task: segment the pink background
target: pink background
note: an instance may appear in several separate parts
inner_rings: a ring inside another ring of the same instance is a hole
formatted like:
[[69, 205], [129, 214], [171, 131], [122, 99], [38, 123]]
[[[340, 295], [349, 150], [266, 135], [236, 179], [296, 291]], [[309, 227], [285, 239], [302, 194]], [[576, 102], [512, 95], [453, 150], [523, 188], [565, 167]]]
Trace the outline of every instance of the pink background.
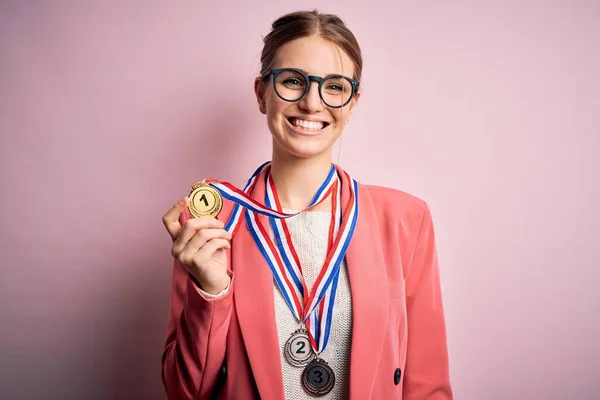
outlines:
[[340, 14], [355, 32], [365, 53], [363, 95], [343, 141], [340, 163], [360, 181], [397, 187], [429, 201], [437, 229], [453, 381], [457, 399], [600, 399], [600, 319], [599, 270], [600, 137], [600, 3], [592, 1], [427, 2], [385, 1], [236, 1], [123, 2], [113, 1], [12, 1], [0, 5], [0, 187], [1, 193], [0, 264], [0, 399], [161, 399], [160, 362], [167, 313], [171, 269], [170, 240], [160, 221], [163, 214], [196, 181], [209, 176], [242, 185], [255, 167], [270, 157], [270, 136], [253, 98], [252, 81], [259, 68], [261, 40], [275, 17], [287, 11], [309, 7]]

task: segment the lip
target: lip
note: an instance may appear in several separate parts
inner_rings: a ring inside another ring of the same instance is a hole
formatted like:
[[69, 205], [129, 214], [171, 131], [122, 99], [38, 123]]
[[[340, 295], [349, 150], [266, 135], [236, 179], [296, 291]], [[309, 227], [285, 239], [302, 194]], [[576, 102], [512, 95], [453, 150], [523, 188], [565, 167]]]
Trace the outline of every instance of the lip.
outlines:
[[[296, 134], [300, 136], [311, 137], [316, 136], [320, 134], [332, 124], [328, 122], [321, 120], [305, 118], [295, 117], [290, 116], [285, 118], [286, 121], [291, 130]], [[321, 129], [312, 131], [308, 131], [294, 125], [290, 122], [289, 118], [295, 118], [302, 119], [307, 121], [322, 122], [327, 125]]]

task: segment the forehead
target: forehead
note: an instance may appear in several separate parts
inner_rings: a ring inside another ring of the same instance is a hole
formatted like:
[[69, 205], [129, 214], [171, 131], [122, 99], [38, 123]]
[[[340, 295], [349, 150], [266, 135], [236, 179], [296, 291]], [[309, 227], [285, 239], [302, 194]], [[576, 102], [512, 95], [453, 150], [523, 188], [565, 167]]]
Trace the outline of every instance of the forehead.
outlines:
[[311, 75], [325, 76], [331, 74], [341, 74], [352, 77], [355, 69], [352, 61], [348, 55], [338, 46], [332, 42], [317, 36], [312, 36], [296, 39], [285, 44], [279, 49], [275, 58], [273, 68], [291, 67], [300, 69]]

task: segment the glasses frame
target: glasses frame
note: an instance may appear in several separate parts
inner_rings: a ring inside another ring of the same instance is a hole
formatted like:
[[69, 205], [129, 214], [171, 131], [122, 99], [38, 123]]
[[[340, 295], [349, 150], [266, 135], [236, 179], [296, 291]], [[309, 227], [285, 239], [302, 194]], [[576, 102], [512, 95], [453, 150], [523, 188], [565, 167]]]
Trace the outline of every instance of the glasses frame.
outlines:
[[[311, 82], [318, 82], [318, 92], [323, 104], [331, 108], [341, 108], [347, 105], [354, 97], [359, 87], [360, 82], [356, 80], [340, 74], [332, 74], [325, 77], [321, 77], [313, 75], [308, 75], [299, 69], [293, 68], [280, 68], [276, 69], [271, 69], [261, 77], [263, 80], [272, 75], [273, 77], [272, 81], [274, 90], [278, 97], [287, 102], [297, 102], [303, 99], [311, 88]], [[286, 71], [290, 71], [295, 72], [303, 76], [308, 83], [305, 87], [304, 91], [297, 100], [289, 100], [281, 96], [277, 90], [276, 85], [276, 81], [279, 74]], [[347, 80], [351, 85], [352, 90], [348, 99], [341, 105], [332, 106], [325, 101], [322, 94], [322, 87], [324, 82], [332, 78], [342, 78]]]

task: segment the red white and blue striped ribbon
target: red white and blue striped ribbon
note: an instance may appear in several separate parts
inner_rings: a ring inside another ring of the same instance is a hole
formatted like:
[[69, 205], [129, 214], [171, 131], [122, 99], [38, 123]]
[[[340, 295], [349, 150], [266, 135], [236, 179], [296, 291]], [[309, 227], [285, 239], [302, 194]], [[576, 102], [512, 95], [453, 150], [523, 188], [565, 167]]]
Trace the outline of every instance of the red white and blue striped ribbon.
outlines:
[[[326, 290], [315, 311], [311, 312], [306, 323], [310, 336], [311, 344], [316, 351], [322, 351], [327, 343], [331, 325], [335, 296], [339, 275], [338, 271], [331, 284]], [[309, 300], [307, 287], [304, 281], [298, 256], [292, 243], [285, 239], [290, 237], [285, 220], [279, 220], [272, 218], [271, 225], [277, 239], [279, 251], [287, 269], [300, 293], [302, 293], [305, 300]], [[337, 236], [342, 223], [341, 194], [340, 181], [336, 174], [337, 181], [335, 185], [331, 187], [331, 194], [337, 194], [332, 199], [332, 218], [329, 229], [327, 250], [330, 251], [333, 245], [334, 239]], [[276, 205], [277, 210], [281, 212], [281, 207], [277, 199], [275, 186], [271, 178], [268, 187], [267, 206]], [[312, 307], [305, 302], [304, 311]], [[335, 168], [330, 173], [335, 174]], [[294, 313], [298, 315], [299, 311]]]
[[[259, 175], [265, 168], [270, 168], [270, 161], [260, 166], [251, 177], [242, 192], [229, 183], [209, 179], [205, 181], [218, 190], [226, 198], [234, 202], [235, 207], [224, 229], [235, 234], [240, 225], [242, 210], [246, 209], [245, 218], [251, 233], [260, 251], [273, 274], [275, 280], [297, 321], [306, 323], [312, 347], [318, 353], [322, 352], [328, 343], [340, 266], [353, 235], [358, 215], [357, 182], [345, 173], [350, 185], [350, 200], [343, 214], [341, 203], [341, 180], [333, 164], [327, 177], [315, 195], [307, 210], [322, 202], [330, 195], [336, 194], [332, 199], [332, 222], [330, 226], [327, 257], [322, 269], [309, 293], [302, 274], [302, 270], [298, 256], [290, 240], [290, 236], [284, 219], [297, 215], [305, 210], [291, 214], [283, 212], [277, 196], [274, 184], [268, 169], [265, 175], [266, 183], [265, 206], [249, 196]], [[268, 232], [255, 214], [268, 215], [277, 245], [273, 243]], [[294, 285], [303, 298], [303, 302], [297, 297]]]

